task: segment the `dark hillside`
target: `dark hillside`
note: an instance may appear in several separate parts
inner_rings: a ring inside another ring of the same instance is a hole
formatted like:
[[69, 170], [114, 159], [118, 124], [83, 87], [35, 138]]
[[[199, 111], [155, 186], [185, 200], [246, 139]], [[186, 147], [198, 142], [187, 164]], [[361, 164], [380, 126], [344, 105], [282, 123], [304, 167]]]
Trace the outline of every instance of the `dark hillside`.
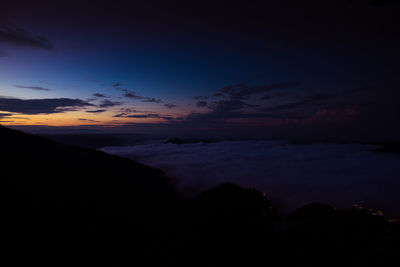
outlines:
[[[110, 155], [99, 151], [60, 144], [40, 137], [27, 134], [0, 126], [1, 179], [2, 215], [6, 237], [10, 250], [15, 251], [16, 245], [27, 244], [27, 252], [32, 252], [32, 256], [38, 256], [35, 248], [49, 252], [54, 249], [51, 254], [65, 251], [67, 247], [81, 248], [88, 251], [100, 249], [110, 240], [121, 242], [132, 235], [129, 231], [135, 232], [136, 243], [152, 240], [147, 234], [156, 233], [161, 226], [159, 219], [177, 198], [174, 191], [161, 171], [142, 165], [131, 160]], [[112, 250], [112, 247], [107, 249], [109, 254]], [[46, 245], [41, 247], [43, 241]]]

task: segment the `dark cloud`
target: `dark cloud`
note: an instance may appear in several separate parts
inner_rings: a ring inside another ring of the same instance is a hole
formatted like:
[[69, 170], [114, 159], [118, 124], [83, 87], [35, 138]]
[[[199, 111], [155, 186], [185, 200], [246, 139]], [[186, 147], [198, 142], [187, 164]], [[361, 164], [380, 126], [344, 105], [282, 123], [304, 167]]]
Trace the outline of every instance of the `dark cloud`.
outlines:
[[[220, 88], [218, 92], [212, 95], [219, 97], [223, 96], [229, 99], [222, 99], [218, 101], [198, 101], [196, 104], [197, 107], [207, 107], [212, 110], [208, 113], [194, 113], [188, 116], [186, 120], [193, 121], [199, 121], [216, 120], [221, 121], [234, 118], [274, 118], [278, 115], [260, 110], [253, 110], [260, 107], [257, 105], [246, 102], [256, 95], [277, 90], [291, 89], [299, 86], [299, 83], [280, 82], [282, 83], [275, 83], [267, 85], [263, 85], [251, 86], [246, 83], [239, 83], [234, 85], [230, 85]], [[272, 97], [269, 95], [263, 95], [260, 100], [265, 100]], [[205, 96], [198, 96], [194, 99], [208, 99], [211, 97]], [[253, 109], [252, 111], [246, 109]]]
[[27, 86], [19, 85], [15, 85], [15, 87], [19, 88], [28, 89], [42, 91], [51, 91], [51, 89], [37, 86]]
[[169, 121], [174, 119], [170, 116], [165, 116], [158, 114], [154, 113], [146, 114], [140, 114], [130, 115], [126, 113], [121, 113], [113, 116], [113, 117], [122, 118], [135, 118], [139, 119], [150, 118], [157, 118], [167, 120]]
[[145, 111], [139, 111], [135, 109], [131, 108], [121, 108], [120, 111], [126, 113], [132, 113], [143, 112], [147, 112]]
[[314, 93], [309, 95], [302, 98], [301, 100], [289, 103], [282, 104], [270, 107], [263, 108], [262, 111], [266, 111], [270, 112], [272, 111], [276, 112], [287, 111], [294, 111], [300, 115], [304, 116], [307, 114], [312, 113], [316, 111], [315, 109], [323, 105], [327, 106], [326, 102], [335, 98], [339, 95], [331, 93]]
[[113, 115], [113, 117], [117, 117], [117, 118], [121, 117], [125, 117], [129, 114], [122, 112], [124, 113], [118, 113], [120, 114]]
[[103, 94], [99, 93], [94, 93], [93, 96], [96, 97], [102, 98], [107, 97]]
[[8, 118], [12, 116], [13, 116], [12, 119], [17, 119], [30, 120], [27, 118], [23, 117], [15, 116], [15, 114], [11, 113], [4, 113], [0, 112], [0, 118], [1, 122], [14, 122], [12, 121], [6, 121], [2, 120], [4, 118]]
[[165, 107], [170, 108], [174, 108], [178, 106], [174, 104], [173, 104], [164, 104]]
[[120, 91], [124, 91], [123, 96], [130, 99], [140, 100], [141, 102], [156, 103], [164, 103], [164, 101], [163, 100], [151, 97], [145, 96], [140, 95], [135, 92], [131, 91], [127, 89], [121, 88], [120, 87], [122, 84], [118, 82], [113, 85], [115, 89], [119, 90]]
[[124, 90], [125, 92], [123, 96], [127, 98], [139, 99], [139, 100], [143, 99], [143, 97], [136, 94], [135, 92], [131, 92], [125, 89]]
[[290, 89], [298, 87], [300, 85], [297, 83], [274, 83], [269, 85], [253, 86], [249, 86], [248, 84], [244, 83], [238, 83], [240, 84], [226, 86], [221, 88], [219, 92], [226, 94], [232, 98], [233, 99], [239, 99], [243, 100], [248, 98], [248, 97], [253, 95], [256, 94], [264, 93], [273, 90], [275, 90]]
[[198, 123], [205, 123], [210, 125], [210, 127], [214, 123], [221, 125], [226, 121], [230, 119], [259, 119], [274, 118], [272, 119], [282, 118], [282, 116], [271, 113], [261, 112], [242, 112], [232, 111], [230, 112], [224, 112], [226, 113], [221, 112], [199, 113], [193, 113], [186, 117], [185, 122], [197, 124]]
[[150, 98], [151, 97], [146, 97], [141, 101], [144, 102], [157, 103], [161, 103], [164, 102], [160, 99]]
[[38, 35], [35, 35], [23, 29], [13, 26], [4, 24], [0, 24], [0, 43], [4, 43], [10, 45], [21, 47], [29, 47], [42, 49], [49, 50], [54, 50], [53, 44], [50, 41], [43, 37]]
[[92, 120], [92, 119], [78, 118], [79, 121], [83, 121], [94, 122], [98, 122], [100, 121]]
[[126, 89], [120, 89], [125, 92], [124, 93], [123, 95], [124, 97], [139, 100], [141, 100], [141, 102], [159, 103], [163, 103], [163, 100], [150, 97], [142, 96], [139, 95], [134, 92], [130, 91]]
[[210, 97], [206, 96], [195, 96], [194, 99], [197, 100], [206, 100]]
[[85, 111], [88, 113], [101, 113], [106, 111], [108, 111], [104, 109], [101, 109], [97, 110], [91, 110]]
[[114, 117], [125, 117], [133, 113], [151, 113], [151, 111], [138, 110], [131, 108], [121, 108], [119, 113], [113, 116]]
[[215, 112], [224, 113], [228, 113], [232, 111], [235, 111], [240, 110], [246, 108], [253, 108], [258, 106], [256, 105], [247, 103], [242, 100], [238, 99], [231, 99], [229, 100], [223, 100], [211, 102], [208, 106]]
[[12, 114], [8, 113], [1, 113], [0, 111], [0, 119], [6, 117], [12, 116]]
[[109, 100], [106, 99], [102, 101], [101, 102], [99, 105], [99, 107], [104, 108], [112, 107], [115, 106], [123, 104], [120, 102], [113, 102]]
[[198, 101], [196, 104], [197, 107], [207, 107], [207, 101]]
[[[231, 111], [241, 109], [247, 107], [256, 107], [253, 105], [248, 104], [243, 101], [250, 99], [254, 95], [256, 95], [276, 90], [282, 90], [295, 88], [300, 86], [298, 83], [288, 82], [281, 82], [267, 85], [263, 85], [251, 86], [246, 83], [237, 83], [239, 84], [225, 86], [219, 89], [219, 92], [213, 94], [212, 97], [218, 97], [225, 96], [229, 98], [229, 100], [225, 100], [215, 101], [208, 105], [211, 109], [222, 111], [222, 110]], [[199, 107], [204, 107], [208, 104], [205, 101], [200, 101], [195, 104]], [[196, 96], [195, 99], [198, 100], [205, 100], [211, 98], [208, 96]], [[272, 96], [268, 94], [261, 97], [260, 100], [266, 100], [272, 98]], [[277, 93], [281, 96], [288, 95], [288, 92], [282, 92]]]
[[143, 115], [130, 115], [126, 117], [133, 118], [158, 118], [166, 120], [172, 120], [173, 118], [169, 116], [162, 116], [159, 114], [147, 114]]
[[19, 113], [32, 115], [35, 114], [43, 114], [60, 113], [68, 111], [75, 110], [86, 107], [94, 105], [80, 99], [59, 98], [53, 99], [26, 99], [8, 98], [0, 97], [0, 111], [3, 111]]
[[133, 118], [160, 118], [162, 117], [158, 114], [144, 114], [140, 115], [130, 115], [124, 117]]
[[[249, 86], [243, 83], [227, 86], [220, 89], [224, 96], [229, 98], [216, 101], [197, 101], [196, 107], [208, 107], [211, 111], [207, 113], [192, 113], [186, 118], [186, 122], [191, 123], [210, 123], [214, 122], [219, 123], [224, 122], [230, 119], [251, 119], [255, 118], [262, 119], [299, 119], [313, 116], [324, 107], [333, 110], [329, 112], [320, 112], [319, 115], [326, 114], [333, 114], [338, 115], [351, 113], [356, 114], [357, 112], [352, 109], [354, 105], [346, 104], [335, 101], [339, 93], [312, 93], [308, 95], [299, 97], [293, 91], [280, 91], [284, 89], [294, 88], [299, 85], [295, 83], [277, 83], [269, 85], [257, 86]], [[278, 104], [272, 106], [268, 103], [260, 105], [252, 104], [250, 96], [265, 92], [269, 92], [273, 90], [280, 90], [275, 95], [266, 94], [259, 98], [261, 100], [268, 100], [278, 96], [280, 97]]]

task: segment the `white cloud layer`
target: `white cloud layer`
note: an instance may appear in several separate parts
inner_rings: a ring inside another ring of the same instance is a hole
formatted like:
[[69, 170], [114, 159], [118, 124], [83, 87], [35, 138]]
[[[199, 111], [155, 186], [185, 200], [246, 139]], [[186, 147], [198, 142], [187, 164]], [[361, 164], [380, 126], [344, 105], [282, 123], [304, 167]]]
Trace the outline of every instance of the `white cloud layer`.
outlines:
[[318, 201], [331, 204], [337, 207], [348, 207], [356, 203], [375, 209], [381, 209], [389, 215], [400, 215], [400, 197], [399, 191], [400, 187], [400, 156], [371, 152], [376, 147], [369, 145], [345, 144], [316, 144], [298, 145], [264, 141], [238, 141], [236, 142], [221, 142], [208, 144], [202, 143], [178, 145], [172, 144], [153, 144], [119, 147], [106, 147], [101, 149], [109, 153], [127, 157], [152, 167], [160, 168], [165, 171], [167, 175], [173, 179], [177, 187], [183, 194], [192, 195], [209, 189], [224, 182], [231, 182], [247, 187], [252, 187], [265, 191], [275, 205], [282, 210], [290, 210], [311, 202]]

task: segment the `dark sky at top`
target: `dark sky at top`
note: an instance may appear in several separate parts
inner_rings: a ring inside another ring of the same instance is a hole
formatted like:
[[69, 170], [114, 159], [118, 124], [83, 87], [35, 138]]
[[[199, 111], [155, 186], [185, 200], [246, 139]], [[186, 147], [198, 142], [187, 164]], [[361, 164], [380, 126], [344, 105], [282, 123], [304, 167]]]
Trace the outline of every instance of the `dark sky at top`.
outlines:
[[296, 0], [268, 1], [7, 1], [0, 3], [0, 124], [29, 129], [79, 129], [115, 132], [138, 132], [183, 135], [316, 140], [395, 140], [400, 134], [399, 120], [400, 22], [400, 1], [339, 0], [331, 1], [300, 1]]

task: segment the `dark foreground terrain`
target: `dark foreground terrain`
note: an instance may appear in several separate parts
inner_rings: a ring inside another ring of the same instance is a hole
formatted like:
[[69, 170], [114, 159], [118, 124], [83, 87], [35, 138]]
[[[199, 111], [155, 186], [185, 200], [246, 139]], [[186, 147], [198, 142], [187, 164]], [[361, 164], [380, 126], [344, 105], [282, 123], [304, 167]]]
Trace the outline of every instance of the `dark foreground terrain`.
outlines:
[[229, 266], [240, 264], [244, 266], [272, 266], [288, 264], [295, 266], [380, 266], [398, 264], [400, 252], [400, 228], [398, 223], [366, 209], [337, 210], [325, 204], [315, 203], [300, 208], [291, 214], [283, 216], [271, 206], [263, 193], [254, 189], [245, 189], [232, 184], [224, 184], [193, 199], [183, 199], [174, 190], [162, 172], [126, 159], [106, 154], [99, 151], [64, 145], [39, 137], [8, 129], [0, 126], [1, 176], [1, 199], [3, 262], [9, 262], [7, 266], [43, 265], [60, 266], [67, 265], [130, 266]]

